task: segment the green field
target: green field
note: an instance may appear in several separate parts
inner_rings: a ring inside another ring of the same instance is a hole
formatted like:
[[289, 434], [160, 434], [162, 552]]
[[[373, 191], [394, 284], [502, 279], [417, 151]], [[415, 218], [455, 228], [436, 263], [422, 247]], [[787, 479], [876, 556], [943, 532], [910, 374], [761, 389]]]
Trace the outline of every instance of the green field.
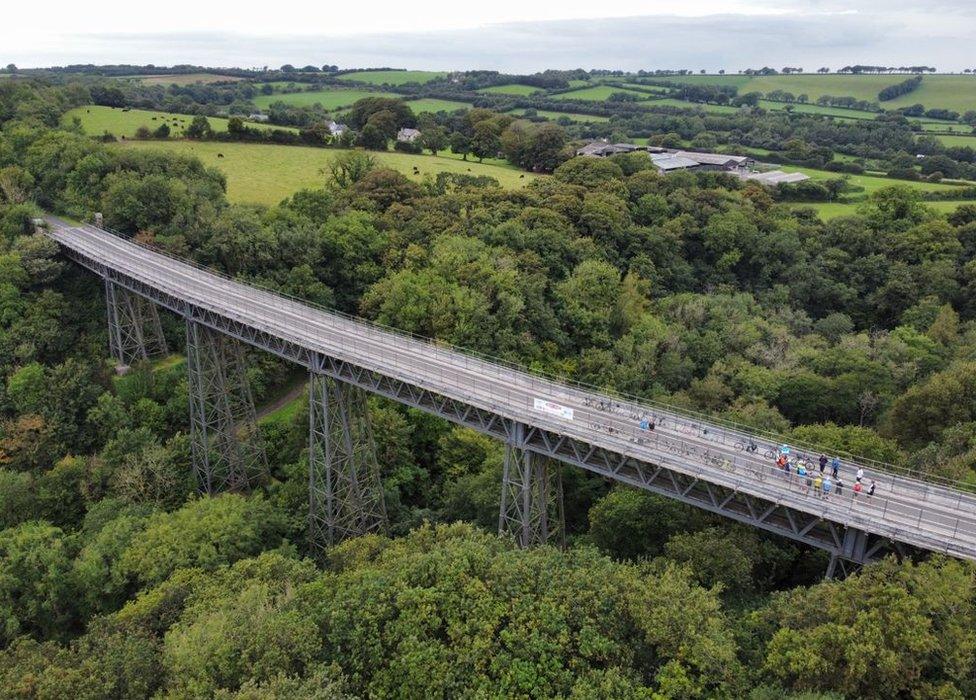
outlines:
[[846, 178], [851, 186], [863, 188], [863, 191], [846, 193], [842, 196], [854, 198], [862, 198], [885, 187], [896, 186], [906, 186], [923, 191], [949, 191], [957, 189], [957, 186], [928, 182], [916, 182], [866, 174], [858, 175], [847, 175], [835, 172], [790, 166], [776, 167], [785, 172], [803, 172], [815, 180], [823, 180], [836, 179], [842, 177]]
[[929, 108], [943, 108], [955, 110], [961, 113], [971, 110], [976, 110], [976, 76], [968, 75], [935, 75], [923, 77], [921, 86], [914, 91], [882, 104], [885, 108], [904, 107], [920, 103]]
[[[100, 136], [106, 131], [118, 137], [133, 138], [138, 127], [145, 126], [153, 131], [165, 122], [171, 127], [171, 138], [179, 138], [192, 121], [193, 115], [167, 113], [133, 109], [125, 112], [121, 109], [102, 106], [89, 106], [72, 109], [63, 115], [62, 123], [66, 125], [72, 124], [73, 118], [78, 117], [86, 134], [93, 136]], [[228, 119], [217, 117], [207, 117], [214, 131], [227, 131]], [[279, 127], [265, 123], [247, 122], [247, 126], [262, 129], [280, 129], [297, 132], [297, 128]]]
[[397, 86], [412, 82], [424, 84], [433, 80], [447, 77], [447, 72], [437, 71], [411, 71], [381, 70], [379, 71], [364, 71], [346, 74], [338, 76], [338, 80], [361, 82], [376, 85], [386, 85]]
[[695, 85], [731, 85], [741, 89], [745, 85], [752, 79], [750, 76], [740, 75], [698, 75], [674, 76], [648, 76], [649, 80]]
[[522, 96], [527, 96], [540, 91], [540, 88], [533, 86], [521, 84], [509, 84], [505, 85], [500, 85], [482, 89], [477, 92], [489, 94], [500, 94]]
[[957, 135], [939, 134], [935, 137], [947, 147], [965, 147], [967, 146], [976, 149], [976, 135], [965, 135], [961, 134]]
[[[810, 102], [815, 102], [821, 95], [849, 96], [878, 103], [878, 93], [882, 88], [901, 82], [910, 76], [900, 74], [882, 75], [825, 75], [803, 74], [795, 75], [756, 76], [724, 75], [669, 76], [661, 79], [675, 83], [733, 85], [737, 87], [740, 94], [756, 91], [766, 93], [775, 90], [786, 90], [796, 95], [807, 94]], [[945, 108], [963, 112], [976, 108], [976, 77], [969, 75], [925, 75], [919, 89], [880, 104], [885, 108], [891, 109], [921, 103], [928, 108]]]
[[625, 93], [632, 94], [641, 99], [647, 99], [649, 96], [634, 90], [606, 85], [599, 85], [551, 95], [551, 99], [559, 100], [605, 101], [614, 93]]
[[968, 125], [957, 122], [939, 121], [920, 121], [919, 124], [923, 132], [947, 132], [961, 134], [965, 135], [973, 133], [973, 127]]
[[[589, 122], [593, 123], [598, 122], [608, 122], [609, 118], [604, 116], [581, 114], [577, 113], [537, 110], [536, 114], [541, 117], [555, 121], [562, 117], [566, 117], [575, 122], [585, 123]], [[507, 113], [519, 116], [525, 114], [525, 109], [512, 109]]]
[[244, 78], [237, 76], [218, 75], [209, 73], [192, 73], [188, 74], [158, 75], [138, 75], [120, 76], [120, 78], [135, 80], [150, 85], [168, 85], [172, 84], [181, 85], [187, 85], [197, 83], [201, 83], [205, 84], [210, 83], [245, 80]]
[[[857, 214], [860, 203], [823, 202], [819, 203], [790, 203], [791, 208], [814, 208], [822, 219], [827, 220], [843, 216], [849, 216]], [[937, 201], [935, 202], [924, 202], [926, 206], [944, 214], [950, 213], [963, 204], [969, 204], [973, 202], [957, 201]]]
[[687, 109], [701, 109], [708, 112], [727, 114], [735, 113], [739, 112], [741, 108], [728, 105], [718, 105], [697, 103], [689, 101], [672, 98], [663, 98], [661, 99], [653, 99], [644, 103], [646, 105], [651, 107], [662, 106], [677, 107]]
[[767, 100], [759, 100], [759, 106], [769, 110], [782, 111], [790, 107], [792, 112], [806, 114], [816, 114], [830, 116], [843, 120], [872, 120], [877, 118], [878, 113], [866, 111], [809, 104], [776, 102]]
[[332, 89], [286, 93], [278, 93], [270, 95], [259, 95], [252, 98], [255, 105], [262, 109], [266, 109], [276, 102], [280, 102], [298, 107], [309, 106], [320, 104], [325, 110], [333, 110], [350, 106], [358, 100], [368, 97], [400, 97], [392, 93], [352, 88]]
[[[131, 141], [117, 146], [123, 148], [141, 148], [156, 149], [199, 157], [205, 165], [216, 167], [228, 177], [228, 198], [233, 202], [273, 205], [300, 189], [322, 187], [329, 177], [328, 163], [343, 151], [332, 149], [280, 145], [181, 141]], [[521, 172], [513, 167], [472, 161], [465, 162], [453, 157], [407, 154], [395, 152], [374, 153], [382, 166], [398, 170], [414, 180], [444, 172], [492, 176], [505, 187], [520, 187], [539, 175]], [[415, 165], [420, 174], [413, 172]], [[217, 153], [222, 153], [224, 157], [218, 158]]]
[[407, 103], [415, 113], [428, 112], [435, 113], [440, 111], [451, 112], [464, 109], [470, 109], [472, 104], [464, 102], [445, 100], [433, 98], [423, 98], [409, 101]]

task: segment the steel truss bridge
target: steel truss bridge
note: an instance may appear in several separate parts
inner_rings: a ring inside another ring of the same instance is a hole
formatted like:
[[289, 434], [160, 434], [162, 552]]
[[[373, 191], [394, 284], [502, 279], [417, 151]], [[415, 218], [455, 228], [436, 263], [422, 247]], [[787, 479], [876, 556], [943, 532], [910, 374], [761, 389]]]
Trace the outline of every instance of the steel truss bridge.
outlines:
[[[156, 309], [160, 307], [186, 319], [193, 466], [201, 489], [207, 493], [249, 488], [266, 470], [241, 348], [249, 345], [306, 367], [310, 373], [309, 481], [311, 541], [323, 547], [345, 537], [383, 529], [386, 517], [365, 399], [366, 392], [392, 399], [502, 440], [506, 445], [498, 529], [524, 547], [563, 541], [563, 515], [559, 463], [571, 465], [827, 551], [831, 556], [828, 575], [906, 546], [976, 561], [976, 495], [944, 485], [920, 481], [867, 464], [843, 463], [844, 490], [824, 499], [794, 474], [786, 476], [773, 464], [774, 438], [711, 422], [667, 408], [632, 401], [549, 379], [432, 342], [399, 333], [239, 282], [94, 226], [77, 226], [52, 217], [40, 231], [54, 239], [67, 257], [105, 279], [111, 353], [120, 367], [166, 352]], [[878, 486], [874, 497], [853, 497], [854, 472], [861, 465]]]

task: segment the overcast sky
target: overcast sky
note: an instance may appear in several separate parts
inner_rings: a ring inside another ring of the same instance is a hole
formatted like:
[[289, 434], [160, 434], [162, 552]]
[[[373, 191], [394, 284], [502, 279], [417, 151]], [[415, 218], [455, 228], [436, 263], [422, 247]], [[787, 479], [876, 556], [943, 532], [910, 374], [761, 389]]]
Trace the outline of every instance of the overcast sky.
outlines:
[[642, 68], [737, 69], [764, 65], [836, 68], [851, 63], [902, 65], [927, 64], [947, 71], [976, 66], [976, 1], [972, 0], [774, 0], [603, 0], [599, 2], [510, 0], [483, 2], [433, 0], [349, 2], [294, 0], [280, 4], [190, 0], [151, 2], [108, 0], [29, 2], [5, 2], [0, 25], [0, 64], [11, 62], [23, 67], [86, 63], [191, 64], [244, 67], [335, 63], [343, 67], [389, 66], [422, 69], [495, 69], [510, 72], [532, 72], [546, 68]]

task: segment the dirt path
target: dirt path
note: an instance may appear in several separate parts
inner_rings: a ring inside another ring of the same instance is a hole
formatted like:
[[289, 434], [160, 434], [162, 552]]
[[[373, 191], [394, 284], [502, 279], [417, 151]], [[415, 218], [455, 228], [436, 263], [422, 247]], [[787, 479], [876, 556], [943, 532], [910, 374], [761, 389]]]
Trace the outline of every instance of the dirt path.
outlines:
[[306, 387], [307, 381], [304, 379], [297, 381], [283, 394], [272, 401], [257, 408], [256, 413], [256, 419], [259, 420], [300, 397]]

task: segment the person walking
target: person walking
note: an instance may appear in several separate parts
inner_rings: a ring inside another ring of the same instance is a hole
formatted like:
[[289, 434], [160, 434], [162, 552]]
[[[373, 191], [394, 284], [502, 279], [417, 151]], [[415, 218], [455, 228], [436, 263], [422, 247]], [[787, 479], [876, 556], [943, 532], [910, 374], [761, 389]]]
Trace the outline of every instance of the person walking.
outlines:
[[823, 480], [820, 475], [815, 475], [813, 482], [814, 492], [818, 498], [822, 498], [822, 494]]
[[862, 491], [862, 485], [860, 481], [856, 481], [853, 487], [853, 493], [852, 497], [853, 501], [856, 501], [859, 493]]
[[835, 480], [839, 477], [839, 473], [841, 464], [839, 459], [836, 455], [831, 462], [832, 471], [832, 475]]
[[856, 473], [856, 480], [859, 484], [861, 482], [864, 476], [864, 472], [863, 468], [859, 467]]
[[829, 500], [829, 496], [833, 487], [833, 485], [830, 477], [826, 476], [823, 481], [822, 488], [823, 496], [822, 496], [824, 500]]
[[838, 498], [842, 497], [843, 487], [844, 485], [841, 479], [837, 477], [836, 484], [836, 493]]
[[819, 458], [819, 469], [822, 476], [828, 463], [828, 458], [822, 453]]
[[[798, 479], [802, 482], [805, 478], [807, 476], [807, 472], [803, 462], [801, 460], [797, 465], [797, 471]], [[807, 479], [807, 484], [806, 491], [809, 492], [809, 482]]]
[[872, 480], [869, 487], [867, 491], [867, 497], [869, 501], [870, 501], [875, 492], [876, 486], [876, 481]]

